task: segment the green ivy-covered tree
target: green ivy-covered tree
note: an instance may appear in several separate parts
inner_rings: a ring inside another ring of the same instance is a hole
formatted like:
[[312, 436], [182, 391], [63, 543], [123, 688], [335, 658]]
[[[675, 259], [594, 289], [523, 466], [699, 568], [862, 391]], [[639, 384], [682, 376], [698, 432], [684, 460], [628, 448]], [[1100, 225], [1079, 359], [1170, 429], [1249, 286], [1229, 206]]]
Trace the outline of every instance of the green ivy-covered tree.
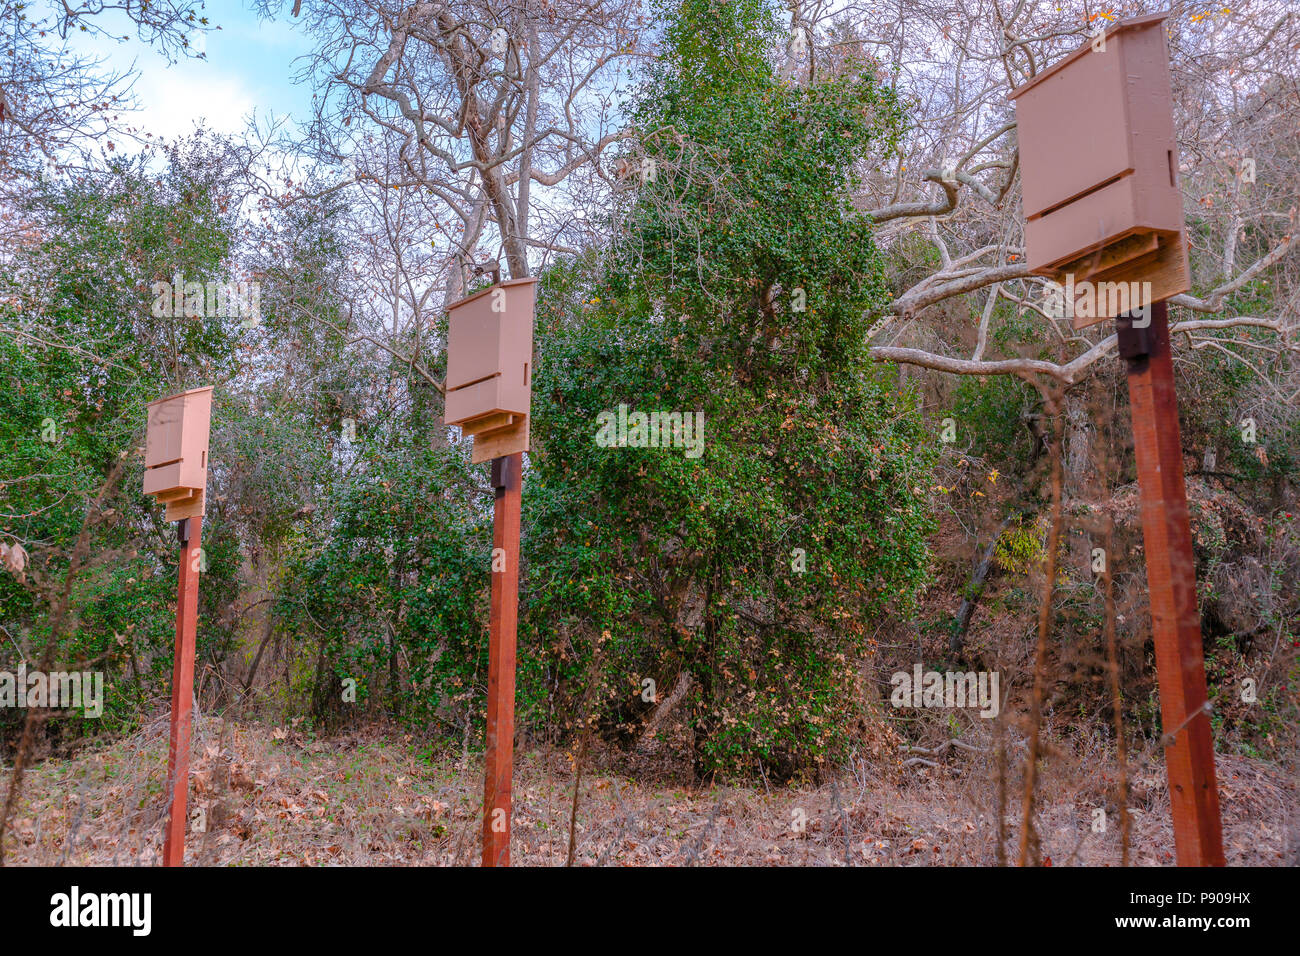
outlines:
[[[677, 699], [692, 728], [694, 772], [791, 777], [843, 756], [861, 711], [858, 662], [871, 652], [871, 621], [884, 613], [905, 613], [926, 577], [931, 450], [912, 396], [866, 357], [867, 314], [886, 297], [883, 265], [868, 222], [849, 202], [853, 169], [891, 146], [902, 122], [897, 102], [869, 65], [804, 86], [787, 83], [773, 63], [783, 43], [772, 7], [761, 0], [682, 0], [664, 10], [665, 38], [630, 116], [636, 137], [609, 247], [546, 273], [539, 299], [539, 360], [534, 396], [534, 463], [525, 492], [527, 619], [533, 637], [522, 686], [526, 704], [541, 709], [552, 695], [591, 705], [571, 725], [594, 721], [605, 733], [629, 742], [656, 725]], [[676, 447], [600, 446], [597, 418], [622, 406], [630, 412], [671, 411], [704, 418], [702, 455]]]

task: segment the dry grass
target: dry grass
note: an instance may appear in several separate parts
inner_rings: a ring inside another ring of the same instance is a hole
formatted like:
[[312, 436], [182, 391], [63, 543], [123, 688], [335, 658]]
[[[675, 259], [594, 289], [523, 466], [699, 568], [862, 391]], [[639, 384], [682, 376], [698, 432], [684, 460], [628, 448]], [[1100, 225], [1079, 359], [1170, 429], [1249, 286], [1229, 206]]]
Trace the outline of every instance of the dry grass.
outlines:
[[[903, 766], [904, 754], [853, 762], [829, 783], [813, 789], [673, 788], [637, 782], [606, 768], [584, 773], [576, 860], [582, 865], [992, 865], [995, 860], [996, 783], [990, 754], [947, 748], [936, 767]], [[187, 862], [198, 865], [463, 865], [477, 863], [481, 780], [479, 764], [426, 753], [412, 736], [381, 726], [321, 740], [290, 727], [202, 719], [196, 727], [190, 806], [202, 811], [207, 829], [189, 835]], [[50, 760], [32, 769], [20, 806], [8, 859], [16, 864], [156, 865], [161, 850], [166, 720], [158, 720], [137, 734], [63, 760]], [[1111, 800], [1114, 769], [1101, 747], [1064, 750], [1057, 740], [1042, 765], [1039, 827], [1044, 855], [1054, 865], [1115, 865], [1119, 859], [1119, 830]], [[1296, 861], [1296, 789], [1279, 770], [1259, 761], [1221, 756], [1219, 764], [1228, 860], [1232, 865], [1276, 865]], [[513, 847], [515, 865], [561, 866], [566, 858], [573, 774], [566, 754], [532, 751], [517, 759]], [[1140, 865], [1172, 865], [1172, 840], [1162, 766], [1147, 756], [1133, 766], [1133, 860]], [[1092, 833], [1092, 809], [1108, 806], [1107, 832]], [[1019, 778], [1007, 780], [1011, 806], [1018, 805]], [[969, 737], [968, 744], [987, 749], [990, 741]], [[1008, 819], [1010, 843], [1019, 822]]]

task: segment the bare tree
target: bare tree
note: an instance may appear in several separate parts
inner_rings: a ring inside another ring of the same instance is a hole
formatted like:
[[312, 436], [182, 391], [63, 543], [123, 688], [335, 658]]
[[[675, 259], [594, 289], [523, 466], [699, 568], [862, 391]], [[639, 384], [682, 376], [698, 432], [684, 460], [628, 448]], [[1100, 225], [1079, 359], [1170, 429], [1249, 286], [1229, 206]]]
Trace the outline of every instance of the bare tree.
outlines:
[[125, 135], [120, 118], [130, 107], [130, 75], [103, 71], [102, 62], [79, 51], [78, 40], [85, 35], [126, 40], [110, 31], [109, 25], [119, 28], [124, 24], [169, 59], [194, 54], [194, 39], [212, 28], [198, 5], [181, 0], [159, 0], [144, 4], [90, 0], [77, 4], [65, 2], [44, 4], [0, 0], [0, 183], [35, 168], [34, 160], [56, 166], [77, 161], [109, 134]]
[[356, 176], [389, 188], [414, 190], [442, 207], [428, 210], [446, 240], [445, 299], [461, 294], [459, 262], [486, 245], [489, 256], [498, 251], [513, 277], [529, 275], [533, 253], [571, 252], [591, 238], [581, 210], [558, 186], [590, 191], [601, 153], [621, 136], [617, 112], [621, 66], [638, 53], [644, 19], [635, 0], [611, 0], [433, 3], [398, 4], [356, 0], [306, 5], [302, 11], [319, 43], [319, 53], [306, 70], [317, 77], [319, 89], [316, 131], [322, 155], [351, 159]]
[[[964, 375], [1012, 374], [1036, 383], [1079, 384], [1115, 348], [1116, 338], [1105, 326], [1079, 335], [1042, 306], [1042, 282], [1026, 269], [1019, 192], [1015, 115], [1007, 94], [1112, 21], [1146, 11], [1146, 4], [1128, 3], [1102, 14], [1079, 2], [899, 0], [829, 12], [822, 4], [797, 7], [792, 20], [814, 39], [797, 64], [809, 73], [832, 68], [847, 49], [874, 54], [882, 72], [893, 75], [912, 125], [888, 168], [865, 170], [858, 205], [881, 225], [877, 241], [903, 258], [902, 280], [873, 330], [874, 357]], [[1169, 25], [1182, 182], [1191, 223], [1194, 292], [1175, 296], [1173, 330], [1195, 348], [1261, 347], [1233, 331], [1265, 329], [1275, 334], [1271, 355], [1295, 349], [1297, 154], [1293, 119], [1300, 107], [1300, 17], [1287, 2], [1255, 0], [1226, 12], [1205, 4], [1174, 3]], [[978, 317], [977, 345], [967, 356], [914, 346], [910, 340], [927, 309], [958, 297], [972, 297], [971, 314]], [[999, 299], [1041, 324], [1058, 352], [1056, 360], [990, 354], [987, 330]], [[1265, 314], [1239, 314], [1233, 298], [1252, 283], [1272, 282], [1274, 307]], [[938, 269], [916, 262], [928, 247], [938, 256]], [[1080, 131], [1080, 148], [1086, 148], [1087, 131]]]

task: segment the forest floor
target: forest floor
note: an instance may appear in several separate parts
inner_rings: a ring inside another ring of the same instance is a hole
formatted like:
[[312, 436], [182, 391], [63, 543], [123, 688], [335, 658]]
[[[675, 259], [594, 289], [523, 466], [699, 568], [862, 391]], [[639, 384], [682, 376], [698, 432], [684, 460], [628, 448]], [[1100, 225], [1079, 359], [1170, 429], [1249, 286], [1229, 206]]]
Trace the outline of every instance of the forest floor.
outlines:
[[[932, 767], [904, 764], [905, 753], [853, 763], [828, 783], [814, 788], [664, 786], [597, 767], [584, 772], [577, 814], [576, 865], [992, 865], [996, 860], [997, 772], [991, 756], [950, 746]], [[190, 783], [192, 825], [186, 859], [191, 865], [449, 865], [477, 863], [482, 761], [432, 753], [416, 739], [390, 727], [374, 726], [331, 737], [318, 737], [289, 726], [204, 719], [196, 725]], [[35, 765], [26, 777], [7, 847], [7, 863], [36, 865], [155, 865], [160, 854], [167, 725], [162, 717], [134, 735]], [[1113, 800], [1114, 760], [1055, 746], [1044, 761], [1038, 800], [1041, 853], [1050, 865], [1119, 865], [1121, 838]], [[1230, 865], [1295, 865], [1300, 841], [1295, 782], [1275, 766], [1248, 758], [1220, 755], [1218, 763], [1227, 856]], [[562, 866], [567, 860], [575, 776], [567, 753], [532, 749], [516, 756], [512, 857], [515, 865]], [[1173, 843], [1162, 763], [1139, 757], [1131, 764], [1131, 861], [1138, 865], [1173, 865]], [[1020, 780], [1006, 779], [1007, 856], [1013, 863], [1018, 855]], [[1095, 809], [1109, 807], [1104, 832], [1094, 832]]]

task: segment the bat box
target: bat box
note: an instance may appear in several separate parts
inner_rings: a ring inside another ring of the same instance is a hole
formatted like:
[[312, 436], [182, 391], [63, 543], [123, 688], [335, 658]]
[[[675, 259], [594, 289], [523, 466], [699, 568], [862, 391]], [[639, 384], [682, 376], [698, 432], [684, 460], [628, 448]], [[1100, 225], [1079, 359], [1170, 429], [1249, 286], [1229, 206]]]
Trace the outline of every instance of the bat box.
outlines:
[[[1071, 275], [1074, 282], [1151, 282], [1151, 288], [1133, 308], [1185, 291], [1189, 287], [1182, 201], [1177, 178], [1178, 158], [1173, 124], [1171, 82], [1164, 23], [1166, 12], [1124, 20], [1010, 93], [1016, 110], [1028, 265], [1032, 272], [1063, 282]], [[1075, 323], [1077, 328], [1110, 317], [1104, 315]]]
[[449, 321], [444, 423], [459, 426], [468, 434], [478, 435], [508, 428], [517, 428], [529, 414], [531, 397], [532, 350], [536, 278], [526, 278], [504, 281], [448, 306]]
[[152, 402], [147, 407], [147, 427], [143, 491], [167, 504], [167, 520], [201, 515], [207, 476], [210, 420], [213, 387], [209, 386], [184, 392]]

